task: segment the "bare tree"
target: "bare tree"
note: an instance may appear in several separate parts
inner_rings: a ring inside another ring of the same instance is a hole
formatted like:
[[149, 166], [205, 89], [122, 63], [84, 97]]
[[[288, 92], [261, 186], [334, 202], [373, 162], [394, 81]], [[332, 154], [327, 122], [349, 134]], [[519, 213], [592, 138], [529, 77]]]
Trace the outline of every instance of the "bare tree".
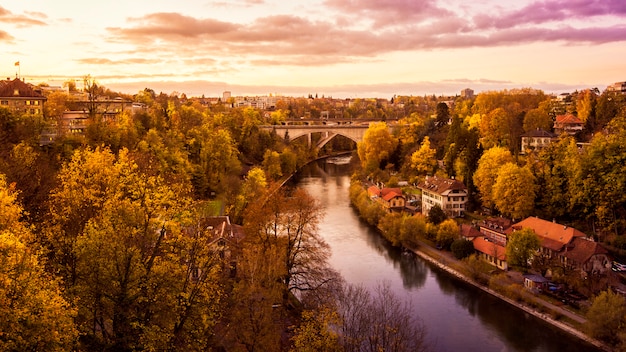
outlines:
[[346, 286], [338, 304], [338, 309], [341, 320], [340, 333], [340, 342], [346, 352], [369, 351], [373, 352], [382, 351], [402, 352], [407, 351], [424, 351], [428, 349], [425, 339], [426, 335], [425, 327], [419, 318], [412, 312], [411, 305], [402, 301], [392, 290], [388, 282], [384, 282], [375, 287], [372, 294], [362, 286], [356, 286], [350, 285]]

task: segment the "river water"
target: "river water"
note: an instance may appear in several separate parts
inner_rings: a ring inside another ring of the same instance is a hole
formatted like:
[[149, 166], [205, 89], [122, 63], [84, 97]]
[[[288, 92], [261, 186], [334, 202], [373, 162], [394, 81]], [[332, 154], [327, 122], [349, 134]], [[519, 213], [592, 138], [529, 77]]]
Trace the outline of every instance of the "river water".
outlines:
[[415, 314], [420, 317], [427, 329], [427, 339], [433, 351], [477, 351], [484, 352], [495, 351], [598, 351], [594, 347], [482, 291], [455, 278], [415, 256], [403, 254], [399, 249], [391, 247], [377, 232], [361, 221], [349, 201], [349, 186], [352, 167], [345, 158], [334, 162], [320, 161], [308, 165], [293, 179], [296, 185], [303, 188], [320, 200], [325, 209], [325, 214], [319, 229], [322, 236], [331, 247], [332, 253], [330, 260], [331, 266], [338, 270], [348, 283], [361, 284], [370, 288], [387, 281], [398, 296], [408, 301]]

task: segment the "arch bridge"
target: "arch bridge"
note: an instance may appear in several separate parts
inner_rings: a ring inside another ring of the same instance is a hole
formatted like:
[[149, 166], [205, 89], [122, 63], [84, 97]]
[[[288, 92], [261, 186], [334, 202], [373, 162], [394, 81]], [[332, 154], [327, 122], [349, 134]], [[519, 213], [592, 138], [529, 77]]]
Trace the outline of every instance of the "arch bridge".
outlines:
[[356, 143], [361, 142], [365, 133], [369, 126], [370, 125], [265, 125], [258, 128], [269, 132], [274, 131], [280, 136], [284, 138], [287, 136], [292, 140], [303, 136], [307, 136], [308, 144], [310, 147], [312, 133], [322, 133], [322, 139], [317, 143], [316, 147], [321, 148], [336, 136], [340, 135], [350, 139]]

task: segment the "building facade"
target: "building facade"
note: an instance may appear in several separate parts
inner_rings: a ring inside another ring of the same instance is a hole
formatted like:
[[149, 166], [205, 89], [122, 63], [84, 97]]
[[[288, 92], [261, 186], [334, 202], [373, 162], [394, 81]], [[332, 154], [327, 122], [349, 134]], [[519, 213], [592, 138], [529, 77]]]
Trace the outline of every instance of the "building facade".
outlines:
[[439, 206], [449, 217], [460, 217], [464, 216], [468, 199], [468, 192], [466, 186], [461, 182], [454, 179], [440, 178], [436, 176], [427, 176], [424, 181], [420, 182], [417, 187], [422, 191], [422, 213], [427, 215], [435, 205]]

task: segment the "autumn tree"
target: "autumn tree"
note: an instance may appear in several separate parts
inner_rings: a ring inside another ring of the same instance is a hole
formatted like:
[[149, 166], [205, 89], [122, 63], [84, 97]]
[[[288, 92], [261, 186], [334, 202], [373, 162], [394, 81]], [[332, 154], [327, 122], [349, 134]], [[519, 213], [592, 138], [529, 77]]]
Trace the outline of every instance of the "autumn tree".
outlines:
[[510, 152], [506, 149], [502, 147], [494, 147], [484, 152], [478, 162], [478, 166], [473, 176], [473, 181], [475, 185], [480, 193], [481, 199], [483, 206], [490, 208], [495, 205], [495, 198], [493, 192], [493, 188], [496, 182], [499, 172], [501, 166], [509, 162], [513, 162], [513, 158]]
[[441, 245], [445, 249], [449, 250], [451, 245], [459, 236], [459, 227], [455, 220], [451, 219], [446, 219], [438, 225], [438, 228], [436, 238], [437, 243]]
[[2, 317], [0, 321], [0, 349], [4, 351], [23, 351], [27, 350], [66, 351], [72, 350], [76, 346], [78, 331], [73, 323], [77, 312], [63, 296], [58, 280], [45, 271], [45, 262], [38, 256], [36, 248], [32, 245], [33, 238], [29, 227], [21, 222], [23, 211], [17, 202], [17, 193], [13, 185], [8, 185], [4, 176], [0, 176], [0, 303], [0, 313]]
[[328, 266], [329, 248], [316, 230], [323, 211], [318, 202], [302, 189], [297, 189], [288, 191], [281, 188], [274, 191], [265, 201], [257, 202], [254, 207], [249, 207], [244, 218], [246, 233], [257, 246], [260, 253], [273, 253], [272, 256], [280, 259], [282, 269], [275, 271], [283, 273], [277, 278], [284, 286], [283, 300], [287, 300], [290, 294], [301, 295], [305, 293], [313, 293], [336, 278], [336, 273]]
[[548, 112], [541, 108], [536, 108], [526, 112], [523, 122], [523, 127], [524, 131], [528, 132], [540, 129], [547, 131], [551, 131], [553, 126], [552, 117], [548, 113]]
[[437, 165], [437, 161], [435, 156], [436, 150], [430, 147], [430, 142], [429, 137], [425, 137], [421, 144], [420, 148], [414, 152], [411, 156], [411, 168], [419, 175], [428, 175], [433, 173]]
[[495, 184], [493, 186], [493, 200], [496, 207], [501, 213], [515, 219], [521, 219], [530, 215], [534, 208], [535, 202], [536, 188], [535, 178], [529, 168], [516, 166], [513, 162], [508, 162], [499, 168]]
[[391, 134], [387, 125], [385, 122], [377, 122], [369, 125], [369, 127], [365, 133], [362, 142], [358, 143], [357, 148], [358, 153], [361, 164], [366, 173], [372, 173], [377, 169], [384, 168], [396, 147], [398, 142], [396, 138]]
[[532, 229], [524, 228], [523, 229], [510, 233], [508, 239], [506, 247], [506, 255], [507, 261], [510, 265], [525, 268], [529, 267], [529, 263], [540, 247], [540, 242], [539, 238]]

